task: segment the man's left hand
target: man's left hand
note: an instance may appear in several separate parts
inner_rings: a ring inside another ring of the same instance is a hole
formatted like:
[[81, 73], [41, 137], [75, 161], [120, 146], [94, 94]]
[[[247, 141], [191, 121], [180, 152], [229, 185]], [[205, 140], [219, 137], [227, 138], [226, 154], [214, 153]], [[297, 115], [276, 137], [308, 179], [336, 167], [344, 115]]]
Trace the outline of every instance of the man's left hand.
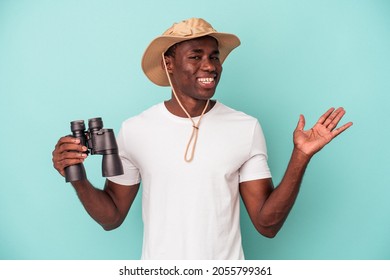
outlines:
[[301, 114], [297, 126], [294, 132], [294, 144], [296, 148], [305, 154], [311, 157], [320, 150], [337, 136], [343, 132], [347, 129], [352, 126], [352, 122], [348, 122], [340, 127], [336, 128], [345, 113], [344, 109], [340, 107], [336, 111], [334, 108], [330, 108], [327, 112], [322, 115], [314, 126], [309, 130], [304, 131], [305, 122], [305, 118]]

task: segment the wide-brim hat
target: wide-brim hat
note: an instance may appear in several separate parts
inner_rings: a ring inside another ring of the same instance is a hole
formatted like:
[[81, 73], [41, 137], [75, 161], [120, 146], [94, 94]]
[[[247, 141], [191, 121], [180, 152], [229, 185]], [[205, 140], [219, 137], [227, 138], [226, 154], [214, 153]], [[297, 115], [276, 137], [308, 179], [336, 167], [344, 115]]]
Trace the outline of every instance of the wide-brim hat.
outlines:
[[160, 86], [170, 86], [167, 75], [162, 66], [162, 53], [165, 53], [169, 48], [177, 43], [205, 36], [212, 36], [218, 41], [219, 51], [220, 52], [219, 57], [222, 64], [230, 52], [235, 48], [240, 45], [240, 41], [238, 37], [233, 34], [217, 32], [207, 21], [199, 18], [192, 18], [174, 24], [160, 36], [154, 39], [145, 50], [142, 60], [142, 68], [147, 77], [154, 83]]

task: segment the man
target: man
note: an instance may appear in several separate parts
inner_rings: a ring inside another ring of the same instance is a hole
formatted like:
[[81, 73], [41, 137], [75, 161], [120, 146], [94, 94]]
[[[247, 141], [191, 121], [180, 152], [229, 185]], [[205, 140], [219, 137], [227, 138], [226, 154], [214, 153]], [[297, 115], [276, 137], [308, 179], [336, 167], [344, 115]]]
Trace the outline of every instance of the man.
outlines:
[[[275, 236], [282, 226], [296, 199], [304, 172], [312, 156], [338, 135], [350, 127], [352, 122], [336, 128], [345, 112], [342, 108], [328, 110], [310, 130], [304, 131], [305, 119], [301, 114], [293, 136], [294, 148], [285, 174], [280, 184], [274, 188], [267, 162], [266, 145], [259, 122], [254, 118], [225, 106], [212, 99], [221, 75], [223, 62], [229, 53], [241, 43], [235, 35], [217, 32], [205, 20], [192, 18], [174, 25], [149, 45], [143, 57], [142, 66], [145, 73], [151, 81], [160, 86], [171, 86], [172, 98], [124, 122], [118, 136], [118, 144], [125, 174], [107, 179], [104, 190], [95, 189], [87, 179], [71, 183], [88, 213], [106, 230], [112, 230], [122, 224], [138, 191], [142, 178], [142, 208], [144, 227], [143, 259], [243, 259], [239, 218], [239, 196], [240, 194], [255, 228], [263, 235], [271, 238]], [[54, 166], [63, 176], [65, 167], [85, 161], [87, 148], [80, 145], [76, 138], [64, 137], [59, 140], [53, 153]]]

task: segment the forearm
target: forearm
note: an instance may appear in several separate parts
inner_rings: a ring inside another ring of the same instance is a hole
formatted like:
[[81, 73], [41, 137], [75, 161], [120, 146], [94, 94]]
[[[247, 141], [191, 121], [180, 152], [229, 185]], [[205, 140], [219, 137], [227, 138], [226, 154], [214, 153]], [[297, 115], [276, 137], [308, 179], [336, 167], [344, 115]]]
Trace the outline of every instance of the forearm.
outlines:
[[78, 196], [84, 207], [90, 216], [106, 230], [110, 230], [118, 227], [121, 223], [121, 219], [120, 214], [114, 202], [109, 194], [103, 190], [98, 189], [93, 186], [88, 180], [80, 180], [82, 181], [71, 182]]
[[297, 149], [294, 149], [286, 171], [280, 183], [272, 192], [264, 204], [259, 213], [259, 222], [261, 230], [267, 236], [273, 237], [279, 231], [293, 206], [297, 197], [306, 168], [311, 158]]

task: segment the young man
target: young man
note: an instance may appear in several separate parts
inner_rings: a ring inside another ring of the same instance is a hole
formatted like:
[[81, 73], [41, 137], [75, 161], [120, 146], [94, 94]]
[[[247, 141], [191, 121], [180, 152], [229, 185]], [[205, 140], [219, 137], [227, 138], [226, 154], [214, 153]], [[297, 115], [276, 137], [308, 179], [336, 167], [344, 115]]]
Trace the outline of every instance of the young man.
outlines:
[[[144, 227], [143, 259], [243, 259], [239, 218], [239, 194], [241, 196], [251, 219], [258, 232], [268, 237], [274, 237], [282, 226], [296, 199], [304, 172], [312, 156], [338, 135], [350, 127], [352, 122], [336, 128], [345, 112], [342, 108], [328, 110], [310, 130], [304, 131], [305, 120], [301, 114], [293, 136], [294, 148], [285, 174], [280, 184], [274, 188], [267, 162], [266, 145], [259, 122], [254, 118], [225, 106], [217, 101], [211, 100], [221, 76], [223, 62], [227, 56], [241, 42], [235, 35], [217, 32], [203, 19], [190, 19], [173, 25], [161, 36], [152, 41], [146, 50], [142, 62], [143, 70], [150, 80], [159, 86], [171, 86], [172, 98], [124, 122], [117, 138], [125, 175], [108, 178], [104, 190], [95, 189], [88, 180], [77, 181], [72, 183], [86, 210], [104, 229], [111, 230], [122, 224], [137, 194], [142, 179], [142, 208]], [[53, 165], [63, 176], [65, 167], [85, 161], [87, 148], [80, 145], [76, 138], [64, 137], [59, 140], [53, 153]]]

